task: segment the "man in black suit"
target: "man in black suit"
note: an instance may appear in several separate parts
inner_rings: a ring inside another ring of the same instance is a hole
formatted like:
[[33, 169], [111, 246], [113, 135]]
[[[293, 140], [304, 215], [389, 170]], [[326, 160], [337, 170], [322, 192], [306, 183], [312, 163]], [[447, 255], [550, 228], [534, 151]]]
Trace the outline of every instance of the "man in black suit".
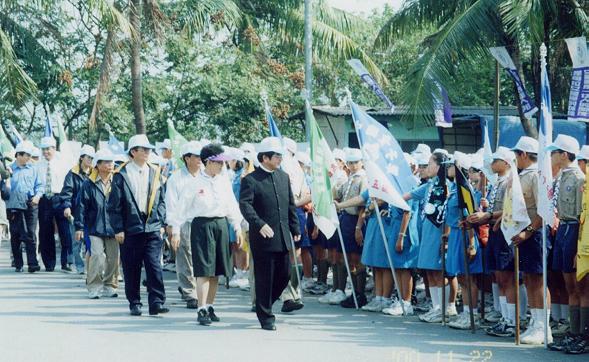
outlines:
[[261, 142], [257, 158], [261, 166], [243, 179], [241, 183], [240, 200], [240, 211], [249, 224], [250, 245], [254, 263], [254, 269], [256, 284], [256, 313], [262, 328], [266, 330], [275, 330], [275, 317], [272, 312], [272, 305], [280, 296], [290, 278], [290, 268], [289, 251], [292, 247], [291, 236], [297, 242], [300, 238], [300, 229], [293, 196], [288, 175], [279, 168], [282, 160], [283, 149], [281, 139], [274, 137], [268, 137]]

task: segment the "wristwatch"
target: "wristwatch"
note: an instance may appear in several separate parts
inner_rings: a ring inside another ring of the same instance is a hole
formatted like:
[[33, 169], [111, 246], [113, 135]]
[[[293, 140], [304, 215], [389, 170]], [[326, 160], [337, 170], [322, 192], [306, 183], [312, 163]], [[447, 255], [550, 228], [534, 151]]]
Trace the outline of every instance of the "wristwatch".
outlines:
[[532, 233], [534, 233], [536, 230], [530, 225], [528, 225], [525, 229], [525, 231]]

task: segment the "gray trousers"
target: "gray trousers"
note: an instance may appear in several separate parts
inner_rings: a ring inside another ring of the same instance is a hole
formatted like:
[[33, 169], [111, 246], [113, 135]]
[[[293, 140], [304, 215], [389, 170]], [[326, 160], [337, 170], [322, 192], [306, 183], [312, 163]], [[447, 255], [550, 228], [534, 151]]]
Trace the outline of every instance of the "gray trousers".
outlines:
[[191, 222], [186, 222], [181, 226], [180, 233], [180, 244], [176, 254], [176, 273], [178, 282], [186, 301], [197, 299], [196, 292], [196, 279], [193, 273], [193, 265], [191, 247]]
[[87, 267], [87, 277], [86, 282], [88, 292], [99, 291], [104, 287], [110, 287], [114, 289], [118, 288], [119, 251], [119, 243], [113, 238], [103, 238], [94, 236], [90, 236], [90, 240], [91, 244], [89, 261]]

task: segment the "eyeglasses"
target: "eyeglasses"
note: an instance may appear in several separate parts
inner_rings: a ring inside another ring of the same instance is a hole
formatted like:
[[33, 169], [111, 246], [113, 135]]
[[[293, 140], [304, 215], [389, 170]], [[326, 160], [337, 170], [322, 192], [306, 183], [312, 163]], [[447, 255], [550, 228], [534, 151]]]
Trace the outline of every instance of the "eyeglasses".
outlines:
[[361, 161], [349, 161], [347, 162], [346, 163], [346, 164], [351, 165], [353, 165], [358, 163]]
[[561, 150], [553, 150], [552, 152], [551, 150], [551, 155], [557, 154], [561, 154], [565, 152]]

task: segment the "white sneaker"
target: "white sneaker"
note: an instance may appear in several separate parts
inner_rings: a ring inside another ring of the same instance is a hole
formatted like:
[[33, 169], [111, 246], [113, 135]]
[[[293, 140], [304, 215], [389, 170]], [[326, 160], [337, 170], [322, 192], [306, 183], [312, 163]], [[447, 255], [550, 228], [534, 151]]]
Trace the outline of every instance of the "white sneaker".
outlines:
[[491, 323], [497, 323], [502, 317], [501, 313], [495, 310], [493, 310], [490, 312], [485, 314], [485, 320]]
[[364, 311], [373, 312], [378, 312], [382, 311], [383, 307], [383, 305], [381, 301], [374, 298], [371, 302], [366, 305], [360, 308]]
[[229, 287], [232, 288], [239, 288], [239, 284], [238, 283], [239, 277], [238, 273], [235, 273], [231, 278], [229, 282]]
[[[544, 343], [544, 324], [540, 322], [535, 322], [533, 326], [526, 331], [526, 332], [530, 331], [524, 336], [523, 334], [520, 338], [520, 342], [523, 344], [527, 344], [540, 345]], [[550, 328], [548, 328], [548, 335], [547, 342], [552, 344], [553, 340], [552, 334]]]
[[303, 291], [308, 293], [316, 284], [314, 279], [310, 278], [303, 278], [303, 281], [302, 279], [301, 284]]
[[328, 291], [328, 292], [319, 298], [318, 297], [318, 302], [322, 304], [329, 304], [329, 301], [332, 296], [333, 296], [334, 292], [331, 290]]
[[94, 291], [89, 291], [88, 296], [89, 299], [99, 299], [100, 297], [100, 291], [96, 290]]
[[453, 317], [451, 316], [456, 316], [458, 315], [457, 311], [456, 306], [455, 304], [449, 304], [446, 309], [446, 316]]
[[102, 297], [113, 298], [118, 297], [117, 290], [111, 287], [104, 287], [102, 291]]
[[[441, 308], [434, 308], [429, 312], [421, 316], [420, 315], [420, 320], [424, 322], [431, 323], [437, 323], [441, 322], [442, 318]], [[439, 322], [435, 322], [435, 320], [438, 320], [439, 318]]]
[[398, 301], [389, 308], [383, 309], [383, 313], [388, 315], [397, 316], [402, 316], [403, 314], [403, 307], [404, 307], [406, 315], [413, 315], [414, 313], [413, 308], [410, 302], [404, 301]]
[[[449, 323], [448, 324], [449, 327], [456, 329], [464, 330], [468, 330], [471, 328], [470, 319], [470, 314], [465, 312], [464, 312], [459, 315], [457, 319]], [[476, 330], [480, 326], [479, 321], [478, 315], [474, 315], [475, 328]]]
[[419, 315], [419, 319], [423, 321], [425, 321], [431, 314], [435, 312], [436, 308], [434, 308], [432, 307], [431, 309], [423, 314]]
[[339, 305], [342, 301], [346, 299], [346, 294], [342, 291], [338, 289], [332, 295], [329, 300], [329, 304], [332, 305]]
[[[520, 342], [523, 338], [527, 338], [528, 335], [531, 334], [535, 324], [536, 324], [536, 321], [532, 318], [531, 318], [527, 327], [526, 331], [520, 334]], [[521, 321], [520, 323], [520, 327], [522, 325]]]

